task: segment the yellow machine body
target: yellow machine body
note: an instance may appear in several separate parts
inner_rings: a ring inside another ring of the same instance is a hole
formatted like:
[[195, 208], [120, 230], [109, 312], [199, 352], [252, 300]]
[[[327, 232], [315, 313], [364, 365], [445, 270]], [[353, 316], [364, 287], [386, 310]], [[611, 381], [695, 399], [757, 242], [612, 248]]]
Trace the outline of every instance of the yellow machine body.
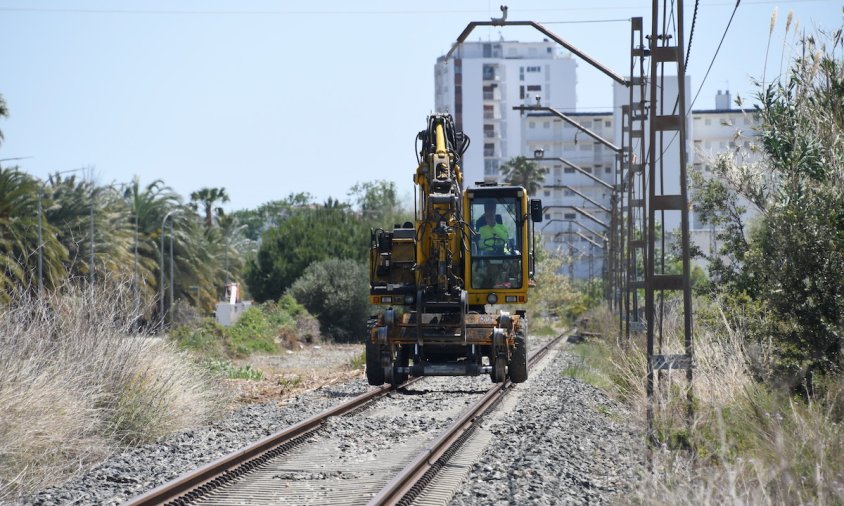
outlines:
[[397, 226], [392, 230], [373, 230], [370, 257], [370, 301], [385, 308], [371, 319], [371, 330], [367, 343], [367, 375], [371, 384], [400, 383], [410, 375], [466, 375], [489, 374], [494, 382], [509, 378], [515, 382], [526, 380], [526, 318], [523, 309], [512, 315], [497, 308], [523, 305], [528, 299], [528, 281], [532, 274], [532, 225], [541, 215], [541, 203], [529, 200], [524, 187], [484, 185], [464, 189], [460, 158], [470, 142], [466, 136], [456, 131], [449, 115], [441, 114], [428, 117], [428, 128], [418, 134], [417, 140], [422, 142], [418, 165], [413, 179], [417, 189], [416, 221]]

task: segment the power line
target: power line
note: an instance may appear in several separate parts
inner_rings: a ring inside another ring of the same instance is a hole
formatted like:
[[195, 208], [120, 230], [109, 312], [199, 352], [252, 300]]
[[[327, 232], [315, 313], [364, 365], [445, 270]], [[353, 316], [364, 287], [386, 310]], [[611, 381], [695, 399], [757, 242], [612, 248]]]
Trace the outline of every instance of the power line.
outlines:
[[719, 43], [713, 56], [706, 72], [696, 93], [694, 98], [688, 108], [687, 114], [690, 112], [700, 93], [712, 68], [725, 39], [735, 15], [740, 4], [741, 0], [736, 0], [735, 6], [728, 22], [725, 28]]
[[684, 68], [688, 68], [689, 57], [690, 57], [693, 38], [695, 28], [699, 5], [699, 0], [696, 0], [695, 3], [692, 21], [689, 38], [689, 42], [687, 47], [687, 51], [684, 66]]

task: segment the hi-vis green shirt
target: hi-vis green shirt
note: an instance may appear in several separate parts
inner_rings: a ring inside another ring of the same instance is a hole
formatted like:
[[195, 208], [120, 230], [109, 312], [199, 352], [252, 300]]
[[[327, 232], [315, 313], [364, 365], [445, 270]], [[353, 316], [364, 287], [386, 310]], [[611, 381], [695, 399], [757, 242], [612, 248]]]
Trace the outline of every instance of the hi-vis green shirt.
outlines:
[[508, 231], [504, 225], [496, 223], [494, 226], [484, 225], [478, 231], [480, 237], [479, 244], [481, 252], [489, 253], [493, 252], [495, 248], [495, 242], [500, 248], [503, 244], [499, 241], [489, 241], [487, 244], [486, 240], [495, 237], [504, 241], [504, 247], [505, 251], [509, 249], [509, 245], [507, 244], [508, 236]]

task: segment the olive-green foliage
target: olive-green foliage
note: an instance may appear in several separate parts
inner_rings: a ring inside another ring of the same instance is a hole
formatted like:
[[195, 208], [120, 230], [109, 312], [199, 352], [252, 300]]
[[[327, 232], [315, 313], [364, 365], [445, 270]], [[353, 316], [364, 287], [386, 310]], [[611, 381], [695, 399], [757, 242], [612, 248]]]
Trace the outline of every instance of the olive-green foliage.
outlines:
[[313, 321], [313, 316], [291, 296], [286, 295], [277, 302], [271, 301], [247, 309], [233, 326], [226, 328], [208, 317], [197, 324], [188, 324], [175, 327], [169, 334], [179, 347], [212, 361], [226, 361], [232, 358], [245, 357], [255, 353], [273, 353], [278, 351], [278, 341], [313, 340], [319, 335], [299, 335], [310, 330], [300, 322]]
[[[38, 228], [39, 223], [38, 214], [39, 193], [42, 187], [38, 180], [14, 168], [0, 168], [0, 302], [7, 301], [16, 291], [37, 288]], [[49, 289], [60, 284], [64, 276], [64, 264], [68, 258], [68, 251], [57, 239], [57, 229], [44, 218], [42, 213], [42, 235], [44, 243], [41, 250], [44, 286]], [[42, 198], [42, 210], [47, 208], [52, 204], [48, 198]]]
[[181, 349], [192, 351], [213, 359], [221, 359], [227, 356], [227, 332], [225, 327], [219, 324], [213, 318], [206, 318], [198, 325], [184, 325], [178, 326], [172, 329], [169, 335], [173, 338]]
[[289, 290], [290, 294], [318, 318], [323, 333], [341, 341], [350, 341], [361, 339], [365, 334], [369, 307], [368, 300], [369, 290], [367, 269], [354, 260], [330, 259], [311, 264]]
[[210, 359], [202, 362], [202, 365], [210, 371], [215, 374], [221, 375], [229, 379], [263, 380], [263, 372], [258, 369], [254, 369], [249, 363], [239, 367], [226, 360], [220, 360]]
[[244, 235], [251, 241], [258, 241], [265, 230], [276, 226], [289, 216], [293, 210], [313, 204], [314, 200], [313, 196], [307, 193], [300, 192], [291, 194], [284, 199], [267, 202], [254, 209], [241, 209], [231, 213], [244, 227]]
[[351, 259], [360, 262], [367, 257], [370, 238], [370, 227], [356, 215], [343, 208], [296, 209], [285, 221], [264, 233], [262, 244], [255, 257], [247, 266], [246, 278], [251, 294], [259, 301], [278, 299], [311, 263], [330, 258]]
[[399, 223], [413, 220], [412, 213], [406, 212], [400, 204], [395, 183], [390, 181], [378, 180], [366, 182], [358, 182], [349, 190], [348, 195], [352, 198], [356, 208], [361, 214], [362, 218], [373, 227], [388, 229]]
[[[588, 308], [588, 300], [585, 294], [573, 289], [567, 275], [560, 273], [566, 260], [562, 255], [541, 253], [536, 261], [535, 288], [530, 291], [528, 301], [528, 313], [534, 317], [548, 317], [570, 321]], [[538, 247], [538, 252], [545, 249]]]
[[235, 356], [247, 356], [257, 352], [272, 353], [278, 351], [278, 347], [275, 342], [275, 330], [261, 309], [257, 307], [251, 307], [244, 312], [233, 326], [228, 329], [230, 352]]
[[[744, 294], [771, 310], [778, 324], [765, 326], [773, 332], [753, 335], [751, 340], [760, 341], [773, 337], [777, 349], [779, 378], [797, 389], [811, 392], [814, 374], [836, 370], [840, 366], [842, 342], [840, 337], [844, 331], [844, 300], [841, 289], [844, 284], [844, 105], [844, 63], [832, 50], [843, 43], [842, 31], [829, 35], [826, 46], [822, 45], [824, 34], [803, 37], [803, 53], [796, 58], [784, 78], [762, 88], [758, 96], [762, 107], [758, 110], [762, 160], [759, 164], [744, 163], [731, 157], [722, 157], [715, 166], [719, 180], [697, 185], [697, 193], [710, 221], [727, 226], [720, 235], [721, 253], [728, 261], [713, 263], [714, 289], [737, 295]], [[742, 197], [760, 210], [760, 218], [750, 226], [742, 222], [737, 197]]]

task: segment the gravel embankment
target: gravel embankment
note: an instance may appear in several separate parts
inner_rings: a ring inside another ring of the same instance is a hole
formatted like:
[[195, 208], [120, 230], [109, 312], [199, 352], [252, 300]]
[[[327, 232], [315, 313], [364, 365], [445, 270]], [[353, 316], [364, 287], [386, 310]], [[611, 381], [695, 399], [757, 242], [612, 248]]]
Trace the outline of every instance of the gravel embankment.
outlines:
[[133, 449], [114, 456], [85, 474], [61, 486], [48, 489], [23, 500], [19, 504], [44, 505], [72, 504], [77, 505], [112, 505], [121, 504], [130, 498], [175, 478], [184, 473], [254, 442], [261, 438], [366, 391], [369, 387], [363, 379], [342, 384], [334, 385], [300, 395], [281, 406], [276, 403], [255, 404], [240, 409], [211, 426], [188, 431], [164, 438], [158, 442]]
[[478, 463], [473, 466], [451, 503], [456, 506], [483, 504], [597, 504], [624, 501], [620, 495], [632, 489], [644, 467], [644, 448], [639, 430], [629, 422], [630, 415], [623, 406], [611, 400], [600, 390], [578, 380], [562, 375], [562, 370], [580, 359], [562, 351], [537, 375], [530, 378], [530, 388], [519, 388], [519, 395], [514, 408], [505, 414], [486, 417], [481, 426], [492, 433], [493, 439]]
[[[511, 408], [484, 418], [482, 429], [490, 432], [494, 438], [451, 502], [456, 505], [485, 504], [606, 503], [633, 486], [642, 467], [641, 435], [628, 423], [629, 413], [599, 390], [560, 373], [577, 358], [563, 352], [509, 395]], [[22, 500], [21, 504], [45, 505], [62, 504], [119, 504], [132, 497], [356, 395], [370, 389], [363, 378], [301, 394], [280, 406], [275, 402], [246, 406], [211, 426], [187, 431], [115, 456], [75, 480]], [[338, 463], [343, 472], [352, 471], [391, 447], [395, 448], [439, 434], [456, 414], [491, 385], [487, 377], [473, 378], [428, 378], [406, 393], [396, 393], [365, 412], [365, 416], [333, 419], [318, 438], [342, 457]], [[302, 471], [314, 458], [303, 455]], [[380, 440], [371, 438], [372, 433], [385, 435]], [[291, 486], [299, 479], [293, 475]]]

